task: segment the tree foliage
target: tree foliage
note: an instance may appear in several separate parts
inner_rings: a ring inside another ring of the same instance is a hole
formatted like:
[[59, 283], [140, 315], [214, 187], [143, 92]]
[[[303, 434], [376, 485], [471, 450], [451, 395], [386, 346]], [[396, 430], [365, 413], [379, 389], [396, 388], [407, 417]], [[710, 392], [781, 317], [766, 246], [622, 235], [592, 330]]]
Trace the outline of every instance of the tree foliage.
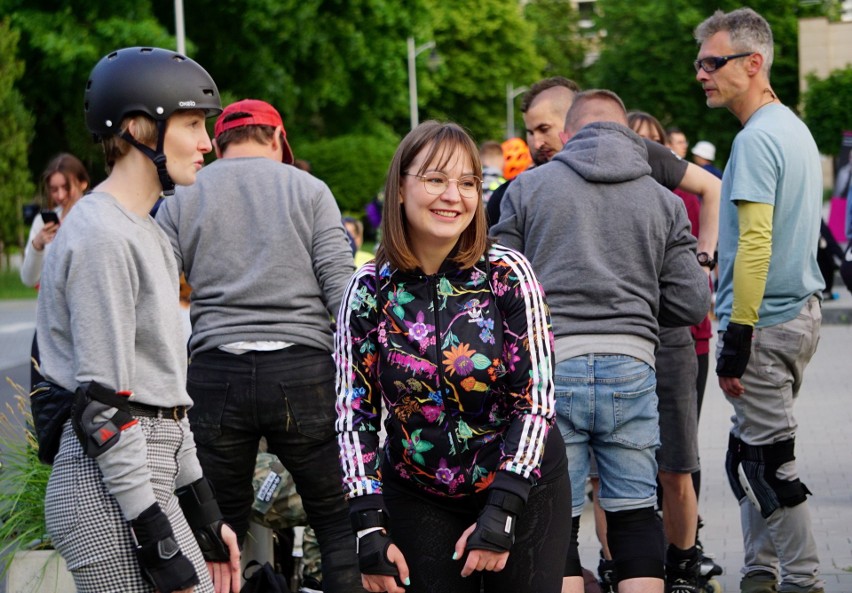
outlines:
[[[288, 129], [306, 136], [323, 137], [351, 133], [368, 133], [379, 123], [407, 120], [406, 38], [410, 32], [410, 24], [418, 7], [417, 0], [400, 3], [377, 0], [233, 0], [225, 3], [215, 0], [195, 0], [186, 19], [186, 33], [198, 49], [192, 56], [212, 74], [221, 91], [232, 93], [239, 98], [252, 97], [269, 101], [281, 111]], [[155, 0], [156, 10], [163, 23], [172, 23], [173, 0]]]
[[3, 182], [0, 186], [0, 252], [5, 253], [8, 245], [22, 244], [23, 223], [21, 206], [32, 198], [34, 191], [27, 165], [27, 147], [31, 138], [34, 118], [27, 109], [19, 91], [14, 86], [24, 73], [24, 62], [19, 59], [17, 51], [19, 36], [11, 27], [9, 19], [5, 18], [0, 21], [0, 178]]
[[541, 74], [546, 77], [555, 76], [563, 76], [574, 80], [582, 86], [586, 84], [586, 68], [584, 64], [586, 52], [586, 43], [583, 32], [579, 26], [579, 17], [570, 0], [532, 0], [524, 5], [524, 18], [535, 28], [532, 43], [536, 53], [546, 61]]
[[818, 80], [814, 74], [808, 75], [808, 87], [804, 97], [804, 120], [813, 135], [820, 150], [824, 154], [836, 156], [839, 152], [842, 131], [852, 130], [852, 74], [852, 66], [847, 68], [833, 71], [826, 79]]
[[[554, 73], [574, 78], [584, 86], [611, 88], [620, 94], [629, 108], [650, 111], [665, 123], [681, 126], [693, 142], [703, 138], [715, 142], [722, 162], [740, 125], [727, 111], [707, 109], [691, 65], [698, 50], [691, 32], [713, 9], [699, 0], [668, 0], [661, 2], [598, 0], [599, 61], [584, 68], [588, 39], [578, 27], [578, 17], [569, 0], [347, 0], [185, 0], [187, 53], [203, 65], [217, 82], [225, 102], [250, 96], [271, 101], [282, 113], [296, 154], [313, 160], [316, 174], [328, 181], [346, 209], [356, 210], [380, 188], [392, 149], [409, 127], [408, 107], [407, 38], [414, 37], [418, 45], [433, 40], [440, 63], [431, 68], [428, 53], [416, 58], [420, 119], [451, 119], [468, 128], [478, 142], [504, 137], [507, 83], [518, 89]], [[80, 155], [97, 181], [103, 175], [102, 156], [84, 128], [81, 98], [88, 73], [99, 58], [115, 48], [136, 45], [174, 47], [174, 0], [72, 0], [0, 0], [0, 14], [9, 16], [10, 35], [4, 33], [0, 91], [8, 106], [2, 115], [4, 130], [2, 150], [29, 145], [30, 180], [53, 154], [66, 150]], [[839, 0], [751, 0], [750, 5], [769, 20], [776, 38], [776, 58], [772, 73], [773, 88], [783, 102], [795, 108], [798, 103], [797, 16], [837, 15]], [[822, 100], [817, 93], [809, 108], [809, 122], [819, 135], [818, 110]], [[20, 160], [5, 158], [0, 167], [26, 169], [26, 152]], [[739, 0], [720, 0], [712, 6], [728, 11], [740, 6]], [[17, 58], [26, 65], [23, 77], [16, 68], [12, 40], [19, 38]], [[32, 192], [32, 187], [15, 180], [11, 185]], [[36, 115], [33, 134], [27, 110]]]
[[365, 206], [383, 189], [388, 167], [400, 138], [386, 127], [372, 134], [354, 134], [342, 135], [333, 138], [291, 145], [297, 158], [304, 158], [311, 163], [313, 173], [327, 184], [335, 197], [342, 212], [347, 212], [359, 215], [363, 214]]
[[30, 109], [38, 115], [30, 157], [34, 175], [55, 153], [69, 151], [80, 157], [96, 179], [103, 174], [103, 161], [101, 151], [93, 142], [85, 127], [83, 117], [83, 94], [88, 75], [98, 59], [110, 51], [126, 46], [147, 45], [174, 48], [174, 41], [152, 15], [150, 3], [143, 0], [77, 1], [73, 5], [47, 0], [28, 0], [24, 2], [0, 0], [0, 13], [11, 14], [13, 28], [21, 33], [19, 54], [27, 65], [26, 75], [20, 80], [19, 88]]
[[[598, 62], [594, 65], [590, 76], [595, 84], [617, 91], [629, 108], [651, 112], [666, 126], [675, 125], [683, 129], [692, 143], [702, 138], [716, 144], [720, 162], [724, 160], [740, 124], [727, 111], [707, 108], [692, 65], [697, 53], [697, 45], [693, 37], [693, 29], [713, 12], [705, 3], [698, 0], [670, 0], [666, 2], [638, 3], [627, 0], [599, 0], [600, 28], [606, 31], [606, 39]], [[772, 87], [782, 102], [795, 109], [798, 103], [798, 0], [752, 0], [748, 5], [765, 17], [772, 27], [775, 41], [775, 58], [772, 70]], [[738, 0], [719, 0], [714, 6], [727, 12], [743, 6]]]
[[428, 16], [441, 63], [436, 73], [418, 77], [419, 92], [423, 98], [420, 114], [421, 121], [428, 118], [453, 120], [466, 127], [477, 142], [504, 137], [506, 116], [505, 86], [510, 82], [515, 87], [526, 86], [539, 78], [545, 61], [536, 54], [533, 42], [535, 28], [525, 20], [519, 3], [502, 0], [461, 0], [451, 3], [435, 0], [429, 0]]

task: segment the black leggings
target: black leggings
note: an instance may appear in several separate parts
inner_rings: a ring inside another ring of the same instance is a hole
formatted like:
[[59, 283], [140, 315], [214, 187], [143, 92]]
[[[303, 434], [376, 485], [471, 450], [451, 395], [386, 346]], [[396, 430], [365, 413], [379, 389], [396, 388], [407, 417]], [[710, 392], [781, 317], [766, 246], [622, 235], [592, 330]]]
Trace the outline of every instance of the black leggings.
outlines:
[[409, 567], [411, 585], [405, 588], [407, 593], [509, 593], [559, 593], [568, 546], [571, 526], [571, 494], [568, 475], [565, 471], [561, 477], [551, 482], [538, 485], [531, 490], [528, 501], [518, 521], [515, 540], [505, 569], [500, 572], [483, 571], [462, 579], [460, 574], [468, 554], [457, 560], [452, 559], [456, 542], [463, 532], [477, 520], [478, 508], [467, 499], [450, 499], [438, 503], [386, 483], [384, 497], [389, 513], [392, 539], [402, 552]]

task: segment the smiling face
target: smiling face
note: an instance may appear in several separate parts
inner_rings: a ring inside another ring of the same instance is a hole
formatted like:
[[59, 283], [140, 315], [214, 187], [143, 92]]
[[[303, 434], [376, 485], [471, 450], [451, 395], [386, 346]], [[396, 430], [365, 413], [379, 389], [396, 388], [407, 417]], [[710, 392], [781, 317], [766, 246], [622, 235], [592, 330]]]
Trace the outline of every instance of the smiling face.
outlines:
[[203, 155], [211, 151], [212, 145], [205, 126], [205, 114], [199, 110], [176, 111], [169, 119], [164, 144], [164, 151], [167, 157], [167, 169], [170, 176], [176, 185], [189, 185], [194, 182], [197, 173], [204, 164]]
[[[460, 148], [447, 149], [451, 152], [438, 150], [431, 162], [424, 162], [432, 145], [427, 145], [417, 155], [401, 180], [400, 197], [405, 218], [409, 243], [424, 272], [434, 273], [456, 244], [463, 231], [471, 224], [481, 200], [481, 190], [472, 197], [464, 197], [459, 193], [458, 182], [462, 177], [475, 175], [474, 167], [468, 155]], [[422, 178], [431, 179], [429, 175], [436, 172], [443, 173], [451, 180], [443, 193], [435, 196], [427, 191]]]

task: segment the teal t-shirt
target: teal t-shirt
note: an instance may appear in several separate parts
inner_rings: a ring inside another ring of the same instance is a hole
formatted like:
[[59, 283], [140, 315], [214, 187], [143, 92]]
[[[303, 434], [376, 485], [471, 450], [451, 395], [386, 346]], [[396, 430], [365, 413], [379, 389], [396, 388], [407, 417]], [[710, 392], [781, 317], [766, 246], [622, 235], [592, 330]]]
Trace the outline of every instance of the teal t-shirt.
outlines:
[[737, 202], [741, 200], [769, 204], [774, 207], [771, 257], [764, 296], [758, 311], [758, 327], [772, 326], [793, 319], [812, 294], [821, 295], [824, 284], [816, 259], [821, 217], [822, 175], [818, 149], [807, 127], [791, 110], [782, 105], [770, 104], [755, 112], [734, 140], [731, 155], [723, 175], [719, 238], [719, 261], [720, 273], [716, 309], [722, 331], [726, 327], [731, 314], [733, 302], [733, 266], [737, 252], [739, 235]]

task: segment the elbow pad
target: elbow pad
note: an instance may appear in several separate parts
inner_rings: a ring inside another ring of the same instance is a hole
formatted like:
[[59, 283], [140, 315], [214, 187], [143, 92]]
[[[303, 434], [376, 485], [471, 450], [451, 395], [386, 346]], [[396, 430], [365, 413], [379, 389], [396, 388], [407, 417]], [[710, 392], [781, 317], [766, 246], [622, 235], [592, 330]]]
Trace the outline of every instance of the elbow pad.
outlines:
[[230, 558], [230, 553], [227, 544], [222, 540], [221, 529], [224, 524], [223, 518], [209, 481], [203, 477], [195, 482], [176, 491], [176, 495], [189, 526], [192, 530], [203, 556], [207, 562], [227, 562]]
[[[81, 384], [76, 391], [71, 413], [73, 427], [84, 451], [89, 458], [96, 458], [110, 449], [119, 442], [121, 432], [137, 422], [130, 413], [128, 398], [131, 392], [116, 392], [93, 381], [93, 382]], [[108, 417], [109, 412], [114, 409], [115, 413]]]

